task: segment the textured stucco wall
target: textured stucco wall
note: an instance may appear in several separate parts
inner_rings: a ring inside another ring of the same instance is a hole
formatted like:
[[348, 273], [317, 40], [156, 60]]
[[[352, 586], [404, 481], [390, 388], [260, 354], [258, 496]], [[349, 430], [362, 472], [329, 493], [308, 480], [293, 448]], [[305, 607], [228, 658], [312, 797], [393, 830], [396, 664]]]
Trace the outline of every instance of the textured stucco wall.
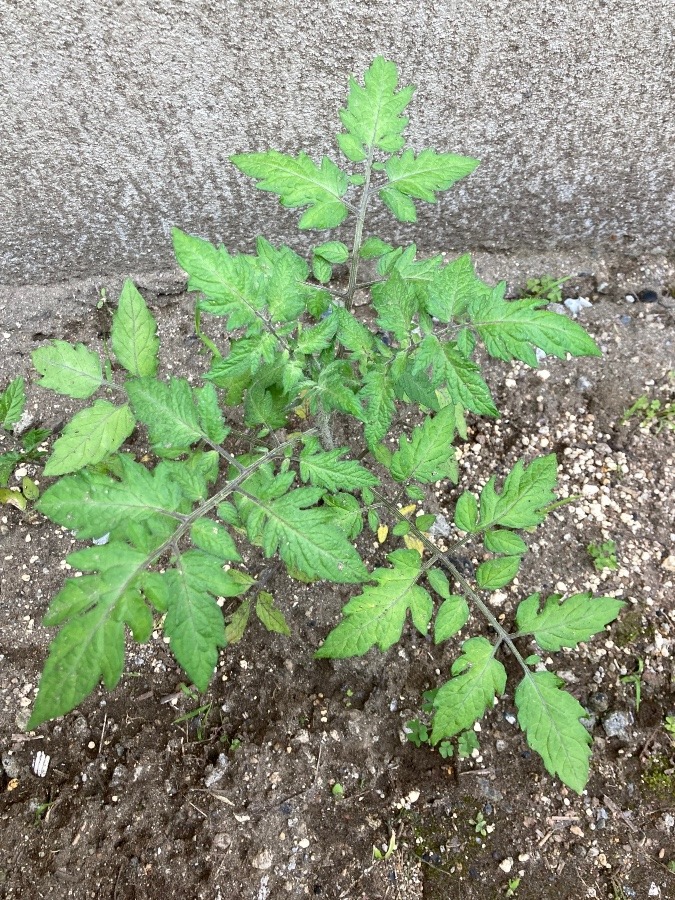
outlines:
[[[296, 214], [283, 211], [226, 163], [229, 153], [273, 147], [286, 151], [335, 152], [332, 140], [349, 72], [360, 73], [377, 52], [398, 62], [404, 81], [417, 83], [409, 132], [411, 145], [465, 153], [482, 159], [481, 168], [434, 207], [421, 204], [419, 224], [405, 232], [423, 248], [544, 249], [554, 247], [631, 252], [670, 251], [675, 245], [674, 0], [577, 0], [569, 4], [544, 0], [337, 0], [331, 3], [302, 0], [71, 0], [0, 0], [0, 117], [0, 284], [48, 282], [71, 277], [168, 269], [172, 264], [168, 233], [173, 224], [244, 250], [258, 232], [297, 245]], [[374, 214], [373, 228], [396, 237], [389, 215]]]

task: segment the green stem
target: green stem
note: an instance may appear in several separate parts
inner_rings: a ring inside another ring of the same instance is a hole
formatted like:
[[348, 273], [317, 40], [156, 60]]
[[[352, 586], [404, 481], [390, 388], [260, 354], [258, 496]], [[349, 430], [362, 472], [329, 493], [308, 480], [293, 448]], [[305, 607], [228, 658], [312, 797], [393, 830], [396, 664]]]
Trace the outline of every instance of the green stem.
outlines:
[[373, 158], [373, 148], [370, 146], [365, 164], [365, 179], [358, 211], [352, 251], [349, 281], [345, 301], [345, 307], [350, 313], [353, 303], [353, 299], [357, 283], [359, 256], [362, 242], [363, 230], [369, 199], [369, 188], [372, 170]]

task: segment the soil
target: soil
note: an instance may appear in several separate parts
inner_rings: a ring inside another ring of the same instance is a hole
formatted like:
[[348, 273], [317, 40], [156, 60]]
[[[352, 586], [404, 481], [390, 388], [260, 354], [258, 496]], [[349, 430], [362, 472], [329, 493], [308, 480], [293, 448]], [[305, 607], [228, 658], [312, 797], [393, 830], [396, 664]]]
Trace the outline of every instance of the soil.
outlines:
[[[627, 301], [619, 277], [603, 285], [581, 278], [566, 285], [566, 294], [591, 298], [577, 316], [605, 352], [602, 360], [543, 360], [539, 371], [490, 361], [486, 371], [502, 416], [499, 422], [471, 419], [469, 440], [461, 444], [461, 483], [438, 486], [424, 510], [451, 516], [459, 491], [482, 485], [492, 473], [502, 476], [519, 457], [555, 451], [560, 465], [560, 497], [581, 496], [551, 515], [548, 524], [527, 537], [531, 549], [518, 582], [490, 598], [496, 613], [510, 623], [516, 603], [532, 591], [609, 594], [628, 601], [618, 621], [586, 646], [552, 655], [549, 665], [588, 710], [594, 745], [590, 782], [580, 797], [549, 776], [514, 722], [515, 667], [505, 658], [511, 680], [505, 698], [480, 722], [479, 747], [470, 758], [445, 759], [424, 745], [417, 749], [402, 732], [406, 721], [420, 717], [421, 693], [445, 680], [459, 642], [436, 646], [408, 627], [391, 651], [345, 661], [316, 661], [312, 653], [335, 623], [352, 588], [294, 583], [279, 573], [269, 587], [292, 629], [292, 638], [269, 634], [252, 622], [241, 643], [224, 650], [210, 691], [202, 697], [183, 689], [181, 673], [158, 632], [145, 646], [128, 645], [127, 673], [113, 694], [99, 688], [74, 712], [29, 734], [24, 729], [52, 632], [40, 626], [41, 615], [66, 574], [65, 557], [76, 545], [71, 535], [31, 510], [0, 507], [1, 630], [0, 777], [0, 898], [68, 898], [221, 900], [314, 897], [371, 900], [516, 897], [520, 900], [675, 897], [675, 744], [664, 727], [665, 716], [675, 715], [674, 504], [675, 432], [642, 427], [637, 417], [622, 425], [621, 415], [639, 395], [672, 400], [674, 300], [656, 283], [657, 302]], [[51, 336], [99, 347], [110, 317], [92, 297], [77, 316], [51, 317], [31, 334], [14, 326], [3, 332], [0, 383], [29, 372], [29, 351]], [[192, 333], [190, 302], [183, 294], [145, 292], [160, 326], [165, 371], [196, 374], [208, 365]], [[30, 386], [29, 412], [35, 422], [54, 429], [72, 412], [71, 401]], [[586, 546], [615, 540], [619, 568], [596, 571]], [[399, 539], [389, 537], [382, 549], [369, 533], [358, 545], [370, 567], [376, 566]], [[39, 751], [51, 758], [45, 775], [34, 773]], [[488, 632], [477, 616], [461, 636]], [[251, 555], [248, 571], [259, 573], [263, 561]], [[27, 466], [28, 474], [40, 481], [39, 468]]]

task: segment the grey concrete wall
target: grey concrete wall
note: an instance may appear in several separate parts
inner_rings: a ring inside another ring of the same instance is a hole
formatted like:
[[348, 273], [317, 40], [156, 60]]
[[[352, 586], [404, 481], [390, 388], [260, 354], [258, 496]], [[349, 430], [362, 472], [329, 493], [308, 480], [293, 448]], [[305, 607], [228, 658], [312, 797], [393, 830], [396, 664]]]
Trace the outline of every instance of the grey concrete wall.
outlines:
[[[424, 249], [588, 249], [595, 252], [669, 252], [675, 248], [674, 0], [578, 0], [568, 3], [545, 0], [338, 0], [332, 3], [303, 0], [32, 0], [0, 0], [1, 89], [0, 96], [0, 284], [34, 283], [143, 270], [167, 270], [172, 264], [168, 230], [174, 224], [239, 249], [249, 248], [257, 232], [298, 246], [296, 214], [284, 211], [226, 163], [229, 153], [273, 147], [284, 151], [335, 152], [333, 139], [349, 72], [360, 73], [378, 52], [398, 62], [404, 81], [417, 83], [409, 135], [413, 148], [428, 146], [479, 157], [482, 167], [435, 206], [420, 205], [420, 223], [404, 232]], [[397, 237], [389, 216], [375, 212], [372, 227], [384, 236]]]

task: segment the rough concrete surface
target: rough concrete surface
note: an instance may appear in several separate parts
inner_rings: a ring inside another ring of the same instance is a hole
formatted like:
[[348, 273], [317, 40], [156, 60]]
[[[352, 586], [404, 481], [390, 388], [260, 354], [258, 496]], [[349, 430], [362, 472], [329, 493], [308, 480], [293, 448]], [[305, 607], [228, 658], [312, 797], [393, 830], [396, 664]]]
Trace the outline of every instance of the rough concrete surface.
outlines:
[[[418, 84], [411, 110], [410, 143], [416, 150], [428, 146], [479, 157], [483, 165], [435, 206], [420, 203], [419, 224], [406, 232], [424, 249], [443, 247], [501, 250], [562, 248], [667, 253], [675, 247], [675, 158], [673, 1], [578, 0], [570, 5], [541, 0], [477, 0], [473, 3], [381, 0], [341, 2], [164, 0], [141, 4], [128, 0], [37, 0], [30, 4], [0, 0], [0, 53], [4, 61], [0, 105], [4, 135], [0, 148], [0, 284], [27, 284], [140, 271], [167, 271], [172, 265], [169, 231], [172, 224], [243, 250], [258, 232], [278, 241], [293, 239], [297, 213], [284, 211], [226, 163], [230, 153], [274, 148], [284, 151], [335, 152], [333, 140], [349, 72], [359, 74], [378, 52], [398, 62], [404, 81]], [[375, 209], [371, 228], [394, 239], [398, 236], [388, 213]]]

